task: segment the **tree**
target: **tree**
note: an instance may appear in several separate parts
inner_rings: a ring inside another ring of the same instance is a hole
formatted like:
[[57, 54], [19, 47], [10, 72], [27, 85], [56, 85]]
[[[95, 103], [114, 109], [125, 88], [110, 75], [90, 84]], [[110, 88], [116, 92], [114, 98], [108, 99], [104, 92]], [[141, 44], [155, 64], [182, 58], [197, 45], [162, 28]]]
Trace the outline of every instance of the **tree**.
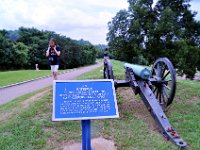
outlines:
[[77, 44], [82, 45], [93, 45], [88, 41], [86, 41], [82, 39], [81, 39], [77, 41]]
[[167, 8], [163, 10], [159, 16], [159, 21], [156, 22], [156, 25], [149, 39], [148, 46], [147, 44], [148, 50], [148, 52], [150, 57], [150, 61], [152, 61], [162, 56], [165, 57], [172, 57], [172, 55], [170, 55], [170, 50], [172, 47], [172, 42], [178, 38], [179, 38], [180, 31], [180, 27], [176, 22], [176, 17], [170, 7], [165, 7]]
[[17, 42], [21, 42], [25, 44], [25, 45], [29, 47], [28, 58], [28, 67], [34, 68], [35, 64], [39, 64], [40, 68], [47, 68], [48, 63], [47, 62], [47, 58], [45, 57], [45, 53], [48, 46], [48, 42], [50, 38], [50, 36], [54, 33], [52, 32], [47, 32], [39, 31], [38, 29], [32, 28], [25, 28], [23, 27], [19, 28], [19, 37], [17, 41]]
[[5, 36], [6, 35], [6, 31], [2, 30], [4, 31], [0, 31], [0, 69], [3, 70], [1, 69], [6, 69], [8, 65], [9, 67], [13, 62], [11, 60], [12, 55], [11, 51], [12, 47], [12, 43], [7, 40]]
[[71, 45], [69, 45], [65, 46], [63, 50], [62, 49], [62, 53], [61, 57], [62, 63], [63, 63], [65, 68], [73, 68], [81, 66], [81, 47], [79, 45], [73, 44]]
[[29, 51], [28, 47], [24, 44], [20, 42], [16, 43], [14, 43], [10, 41], [6, 38], [7, 32], [3, 31], [4, 32], [0, 32], [0, 67], [1, 65], [0, 69], [18, 69], [23, 67], [27, 64], [28, 60], [28, 51]]
[[95, 63], [96, 57], [96, 49], [89, 41], [85, 41], [82, 39], [78, 41], [74, 40], [62, 35], [57, 34], [51, 31], [41, 31], [35, 28], [30, 28], [20, 27], [19, 30], [12, 31], [0, 30], [0, 69], [7, 69], [30, 68], [35, 68], [35, 64], [39, 64], [39, 67], [43, 69], [48, 67], [48, 61], [45, 55], [48, 45], [50, 38], [55, 38], [61, 51], [62, 51], [61, 56], [61, 63], [60, 68], [72, 68]]
[[13, 30], [15, 31], [10, 30], [8, 31], [7, 32], [6, 37], [10, 40], [14, 42], [16, 42], [19, 37], [19, 35], [18, 30]]
[[[127, 53], [131, 53], [130, 50], [128, 52], [127, 50], [129, 34], [128, 35], [129, 23], [129, 19], [128, 19], [130, 15], [129, 15], [128, 11], [124, 10], [120, 10], [112, 20], [111, 22], [108, 22], [108, 27], [109, 31], [107, 35], [108, 46], [109, 46], [112, 52], [115, 56], [117, 58], [122, 60], [128, 58], [126, 57], [131, 56]], [[112, 51], [113, 50], [115, 51]], [[131, 61], [131, 58], [130, 59]]]
[[[194, 75], [196, 68], [199, 68], [199, 64], [196, 62], [192, 65], [186, 61], [186, 55], [182, 55], [181, 51], [183, 50], [186, 52], [188, 60], [194, 59], [199, 61], [200, 41], [200, 22], [195, 20], [196, 12], [190, 11], [190, 0], [158, 0], [158, 1], [153, 9], [152, 5], [154, 0], [128, 0], [129, 4], [128, 10], [120, 10], [108, 25], [109, 33], [108, 31], [107, 38], [109, 47], [112, 51], [116, 58], [120, 59], [120, 55], [126, 61], [130, 62], [142, 59], [147, 60], [152, 64], [158, 57], [169, 57], [180, 72], [185, 73], [190, 79]], [[187, 47], [187, 50], [179, 45], [179, 41], [184, 43], [183, 45]], [[185, 66], [191, 67], [188, 71]]]
[[178, 71], [181, 75], [186, 74], [186, 77], [192, 79], [193, 79], [194, 76], [196, 72], [197, 67], [199, 66], [198, 61], [199, 63], [199, 52], [200, 52], [198, 47], [197, 46], [193, 46], [189, 45], [187, 41], [183, 40], [178, 41], [174, 42], [174, 46], [176, 49], [175, 60], [174, 58], [175, 65], [178, 69]]
[[24, 43], [20, 42], [19, 42], [15, 44], [13, 44], [12, 51], [12, 56], [13, 68], [19, 69], [25, 67], [27, 65], [28, 61], [28, 53], [29, 49]]
[[84, 64], [88, 65], [90, 64], [94, 64], [96, 60], [96, 56], [97, 52], [95, 47], [91, 45], [84, 45], [82, 46], [81, 47], [81, 66], [85, 65]]

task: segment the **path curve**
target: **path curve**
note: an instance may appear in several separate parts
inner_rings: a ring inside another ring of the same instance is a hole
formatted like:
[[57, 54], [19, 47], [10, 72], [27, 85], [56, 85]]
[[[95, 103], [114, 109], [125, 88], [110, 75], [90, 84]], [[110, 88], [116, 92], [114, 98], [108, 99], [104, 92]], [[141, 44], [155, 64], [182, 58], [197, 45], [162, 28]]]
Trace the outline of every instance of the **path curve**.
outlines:
[[[52, 77], [47, 77], [47, 78], [36, 80], [22, 84], [15, 86], [7, 87], [9, 88], [0, 89], [0, 105], [4, 104], [18, 97], [31, 92], [47, 87], [51, 85], [52, 85], [53, 81]], [[85, 67], [69, 72], [62, 74], [61, 73], [58, 77], [59, 80], [69, 80], [79, 76], [82, 74], [83, 74], [97, 68], [103, 65], [103, 63], [99, 63], [97, 64]]]

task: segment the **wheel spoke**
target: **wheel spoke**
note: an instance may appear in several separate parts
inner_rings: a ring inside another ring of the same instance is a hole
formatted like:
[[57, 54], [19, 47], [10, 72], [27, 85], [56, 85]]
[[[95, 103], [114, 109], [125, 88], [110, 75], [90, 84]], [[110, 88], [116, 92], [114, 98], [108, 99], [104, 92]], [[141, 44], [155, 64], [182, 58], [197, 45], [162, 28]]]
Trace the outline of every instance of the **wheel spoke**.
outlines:
[[158, 73], [157, 68], [154, 68], [154, 74], [156, 77]]
[[171, 91], [171, 89], [168, 85], [167, 87], [164, 83], [164, 87]]
[[159, 77], [161, 77], [161, 70], [162, 72], [161, 67], [158, 63], [157, 68], [157, 72], [158, 70], [157, 75]]
[[165, 77], [162, 77], [163, 80], [169, 75], [170, 71], [168, 69], [168, 72], [163, 76]]
[[108, 68], [106, 66], [105, 70], [104, 75], [105, 73], [105, 78], [108, 79]]
[[157, 89], [157, 86], [153, 91], [153, 93], [155, 93]]
[[171, 79], [167, 80], [165, 80], [163, 81], [169, 82], [173, 80]]
[[165, 65], [163, 70], [162, 73], [161, 77], [163, 77], [165, 72], [167, 68], [167, 66]]
[[161, 90], [159, 93], [159, 101], [161, 104], [162, 100], [161, 95]]
[[162, 96], [164, 105], [166, 105], [166, 103], [165, 98], [163, 92], [163, 88], [161, 94]]
[[159, 93], [157, 89], [156, 96], [157, 100], [158, 99], [158, 95]]
[[164, 93], [169, 100], [169, 95], [166, 90], [166, 88], [163, 88]]

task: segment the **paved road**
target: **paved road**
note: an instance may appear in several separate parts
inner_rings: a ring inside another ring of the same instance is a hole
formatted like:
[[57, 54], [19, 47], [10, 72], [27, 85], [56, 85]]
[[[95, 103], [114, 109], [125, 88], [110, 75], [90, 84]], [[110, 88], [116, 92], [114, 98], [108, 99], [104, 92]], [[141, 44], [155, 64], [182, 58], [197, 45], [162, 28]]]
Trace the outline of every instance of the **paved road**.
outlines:
[[[18, 97], [31, 92], [47, 87], [51, 85], [52, 85], [53, 81], [52, 77], [48, 77], [48, 78], [41, 79], [29, 82], [15, 86], [10, 87], [2, 89], [0, 89], [0, 105], [4, 104]], [[69, 80], [81, 75], [82, 74], [92, 70], [98, 67], [102, 66], [102, 63], [99, 63], [94, 65], [81, 68], [74, 71], [69, 72], [59, 75], [58, 78], [60, 80]]]

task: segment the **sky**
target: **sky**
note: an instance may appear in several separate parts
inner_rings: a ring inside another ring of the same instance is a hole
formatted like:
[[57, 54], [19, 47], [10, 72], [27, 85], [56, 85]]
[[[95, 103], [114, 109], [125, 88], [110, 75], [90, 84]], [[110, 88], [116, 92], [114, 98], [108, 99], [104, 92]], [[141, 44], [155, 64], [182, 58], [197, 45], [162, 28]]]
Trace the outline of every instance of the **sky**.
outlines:
[[[77, 40], [82, 39], [90, 41], [93, 44], [106, 44], [106, 35], [108, 31], [107, 23], [114, 17], [119, 10], [128, 8], [127, 0], [0, 0], [0, 29], [13, 30], [17, 29], [22, 26], [25, 27], [32, 27], [36, 28], [40, 30], [45, 30], [54, 31], [57, 33]], [[194, 10], [198, 12], [196, 19], [200, 21], [200, 0], [193, 0], [191, 3], [191, 10]]]

